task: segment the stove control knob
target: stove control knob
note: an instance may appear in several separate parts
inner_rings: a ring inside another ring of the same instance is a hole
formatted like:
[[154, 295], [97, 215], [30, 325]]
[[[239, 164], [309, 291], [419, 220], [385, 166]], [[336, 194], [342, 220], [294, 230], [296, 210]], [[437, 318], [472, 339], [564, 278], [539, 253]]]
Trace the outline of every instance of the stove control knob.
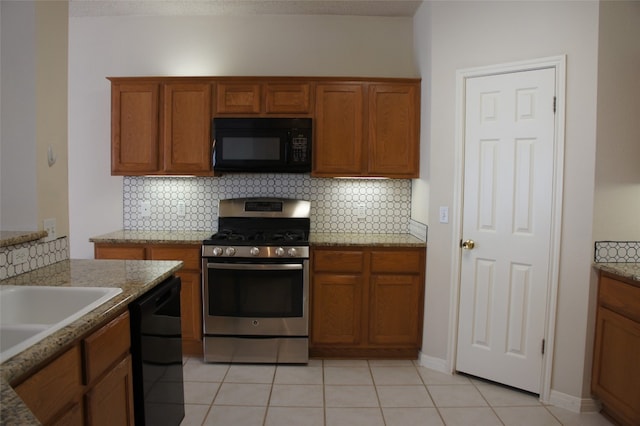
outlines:
[[219, 247], [215, 247], [213, 250], [213, 254], [214, 256], [218, 256], [222, 255], [223, 251], [223, 249]]
[[231, 256], [235, 255], [236, 251], [237, 250], [233, 247], [228, 247], [227, 249], [226, 247], [225, 253], [227, 256]]
[[297, 256], [298, 254], [297, 249], [295, 248], [289, 248], [287, 251], [288, 256], [293, 257]]
[[281, 247], [279, 247], [275, 249], [275, 252], [276, 256], [281, 257], [285, 254], [285, 250]]
[[250, 250], [250, 254], [253, 256], [258, 256], [260, 252], [259, 248], [257, 247], [252, 247]]

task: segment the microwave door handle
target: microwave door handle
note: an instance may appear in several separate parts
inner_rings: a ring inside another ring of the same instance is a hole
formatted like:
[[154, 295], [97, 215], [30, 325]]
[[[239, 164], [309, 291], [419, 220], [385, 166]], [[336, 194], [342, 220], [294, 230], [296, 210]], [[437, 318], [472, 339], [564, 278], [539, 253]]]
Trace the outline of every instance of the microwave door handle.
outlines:
[[300, 264], [239, 264], [217, 263], [207, 263], [207, 268], [212, 269], [237, 270], [302, 270], [304, 265]]

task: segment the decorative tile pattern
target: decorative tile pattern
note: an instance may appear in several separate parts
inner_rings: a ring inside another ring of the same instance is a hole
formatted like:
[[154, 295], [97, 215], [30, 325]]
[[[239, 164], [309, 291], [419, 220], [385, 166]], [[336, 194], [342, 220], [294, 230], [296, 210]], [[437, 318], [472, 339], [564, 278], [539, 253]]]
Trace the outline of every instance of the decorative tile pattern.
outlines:
[[[69, 258], [68, 237], [62, 237], [52, 241], [46, 242], [42, 240], [30, 241], [30, 242], [0, 247], [0, 280], [8, 278], [65, 260]], [[14, 251], [23, 248], [28, 248], [28, 258], [26, 262], [18, 264], [14, 260]]]
[[640, 241], [596, 241], [594, 253], [595, 262], [599, 263], [603, 262], [608, 263], [635, 263], [640, 262]]
[[[245, 197], [280, 197], [310, 200], [312, 204], [311, 219], [311, 232], [385, 233], [407, 233], [409, 228], [411, 195], [411, 181], [407, 179], [331, 179], [313, 178], [305, 174], [229, 174], [219, 177], [125, 177], [123, 183], [123, 208], [124, 230], [216, 230], [218, 202], [222, 199]], [[141, 206], [144, 201], [150, 204], [150, 215], [143, 218]]]

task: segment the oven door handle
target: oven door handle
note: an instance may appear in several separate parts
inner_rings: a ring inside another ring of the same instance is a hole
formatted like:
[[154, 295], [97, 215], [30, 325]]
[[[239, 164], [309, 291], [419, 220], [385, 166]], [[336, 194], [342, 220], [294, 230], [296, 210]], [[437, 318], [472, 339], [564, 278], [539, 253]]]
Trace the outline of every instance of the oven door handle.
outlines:
[[302, 270], [304, 265], [300, 264], [240, 264], [218, 263], [207, 263], [207, 268], [210, 269], [238, 270]]

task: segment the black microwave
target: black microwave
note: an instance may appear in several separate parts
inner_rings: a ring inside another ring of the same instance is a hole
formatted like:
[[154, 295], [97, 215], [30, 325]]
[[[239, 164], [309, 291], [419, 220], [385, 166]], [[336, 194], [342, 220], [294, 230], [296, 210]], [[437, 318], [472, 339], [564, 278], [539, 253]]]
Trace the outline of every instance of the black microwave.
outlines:
[[312, 120], [308, 118], [214, 118], [212, 122], [212, 132], [214, 136], [213, 167], [215, 171], [240, 172], [306, 173], [311, 171], [312, 133]]

